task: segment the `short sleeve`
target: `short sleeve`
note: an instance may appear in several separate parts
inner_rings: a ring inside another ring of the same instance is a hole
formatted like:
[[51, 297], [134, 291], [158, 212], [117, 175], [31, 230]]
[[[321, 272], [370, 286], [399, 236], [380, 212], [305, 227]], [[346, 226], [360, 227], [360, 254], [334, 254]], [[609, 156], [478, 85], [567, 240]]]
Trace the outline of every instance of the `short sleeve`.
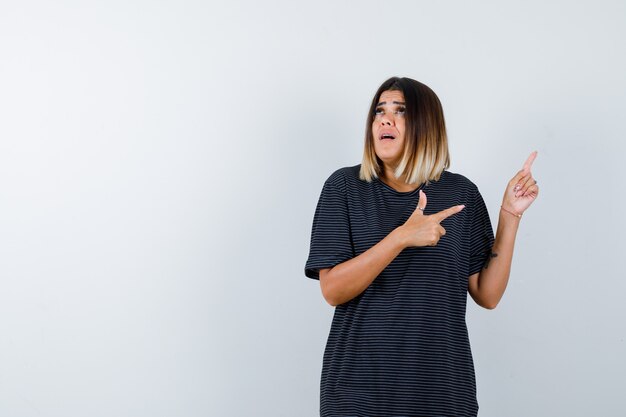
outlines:
[[481, 271], [486, 261], [490, 258], [491, 252], [495, 238], [486, 205], [477, 188], [474, 195], [470, 217], [470, 249], [469, 276]]
[[344, 179], [339, 178], [344, 186], [336, 180], [336, 176], [332, 176], [325, 183], [321, 192], [314, 215], [311, 235], [309, 255], [305, 265], [305, 276], [314, 279], [319, 279], [319, 269], [332, 267], [355, 256], [350, 230], [349, 213]]

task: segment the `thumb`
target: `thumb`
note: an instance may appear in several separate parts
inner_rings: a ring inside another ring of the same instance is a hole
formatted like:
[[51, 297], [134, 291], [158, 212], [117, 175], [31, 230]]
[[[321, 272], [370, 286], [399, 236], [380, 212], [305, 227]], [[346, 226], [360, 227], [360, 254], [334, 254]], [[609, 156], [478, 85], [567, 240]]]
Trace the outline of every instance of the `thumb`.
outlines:
[[527, 175], [529, 170], [526, 167], [521, 170], [511, 179], [510, 184], [517, 184], [523, 177]]
[[427, 203], [427, 199], [426, 194], [422, 191], [424, 190], [419, 190], [419, 198], [416, 210], [414, 211], [418, 214], [421, 215], [425, 214], [423, 212], [426, 207]]

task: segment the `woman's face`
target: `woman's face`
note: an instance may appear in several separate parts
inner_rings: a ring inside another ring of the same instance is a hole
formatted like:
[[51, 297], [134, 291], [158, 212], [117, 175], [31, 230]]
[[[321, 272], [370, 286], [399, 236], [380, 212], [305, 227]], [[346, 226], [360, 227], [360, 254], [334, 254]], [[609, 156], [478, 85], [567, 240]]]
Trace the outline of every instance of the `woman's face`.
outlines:
[[405, 134], [405, 105], [403, 93], [400, 91], [385, 91], [381, 95], [376, 107], [372, 127], [374, 146], [376, 154], [384, 163], [387, 167], [391, 168], [395, 167], [400, 160], [404, 148]]

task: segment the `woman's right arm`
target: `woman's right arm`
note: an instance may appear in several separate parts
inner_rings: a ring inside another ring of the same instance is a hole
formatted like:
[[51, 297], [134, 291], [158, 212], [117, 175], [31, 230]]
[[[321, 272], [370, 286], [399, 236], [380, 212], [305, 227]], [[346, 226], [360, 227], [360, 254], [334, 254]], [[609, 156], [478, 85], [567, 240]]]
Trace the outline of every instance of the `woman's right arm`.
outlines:
[[[431, 215], [424, 215], [421, 209], [416, 208], [414, 212], [404, 224], [396, 228], [378, 243], [361, 254], [331, 268], [320, 269], [319, 274], [320, 284], [323, 296], [332, 307], [349, 301], [364, 291], [371, 283], [393, 260], [405, 247], [422, 246], [434, 246], [445, 233], [445, 229], [439, 224], [444, 219], [462, 210], [464, 206], [460, 204]], [[420, 189], [420, 199], [425, 209], [427, 201], [426, 195]]]
[[401, 231], [397, 228], [375, 245], [361, 254], [331, 268], [324, 268], [319, 270], [319, 279], [323, 296], [330, 305], [335, 306], [347, 302], [364, 291], [371, 283], [404, 248], [401, 238]]

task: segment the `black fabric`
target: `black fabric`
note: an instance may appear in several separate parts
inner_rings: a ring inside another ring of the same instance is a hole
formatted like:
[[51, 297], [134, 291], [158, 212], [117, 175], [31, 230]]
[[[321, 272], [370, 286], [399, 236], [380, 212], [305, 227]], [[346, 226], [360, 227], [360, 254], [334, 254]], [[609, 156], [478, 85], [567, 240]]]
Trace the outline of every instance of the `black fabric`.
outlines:
[[[405, 248], [362, 293], [346, 303], [336, 306], [324, 354], [320, 388], [320, 417], [369, 416], [373, 417], [400, 416], [477, 416], [478, 409], [473, 361], [465, 319], [468, 276], [480, 271], [488, 257], [494, 241], [494, 235], [485, 203], [476, 185], [460, 174], [444, 171], [440, 179], [422, 187], [427, 196], [427, 205], [424, 214], [431, 214], [458, 204], [466, 204], [464, 210], [440, 222], [446, 231], [436, 246]], [[314, 215], [309, 256], [305, 265], [305, 276], [319, 280], [319, 269], [332, 267], [365, 252], [406, 221], [417, 207], [419, 191], [399, 192], [378, 179], [369, 183], [359, 179], [359, 165], [337, 169], [324, 183]]]

